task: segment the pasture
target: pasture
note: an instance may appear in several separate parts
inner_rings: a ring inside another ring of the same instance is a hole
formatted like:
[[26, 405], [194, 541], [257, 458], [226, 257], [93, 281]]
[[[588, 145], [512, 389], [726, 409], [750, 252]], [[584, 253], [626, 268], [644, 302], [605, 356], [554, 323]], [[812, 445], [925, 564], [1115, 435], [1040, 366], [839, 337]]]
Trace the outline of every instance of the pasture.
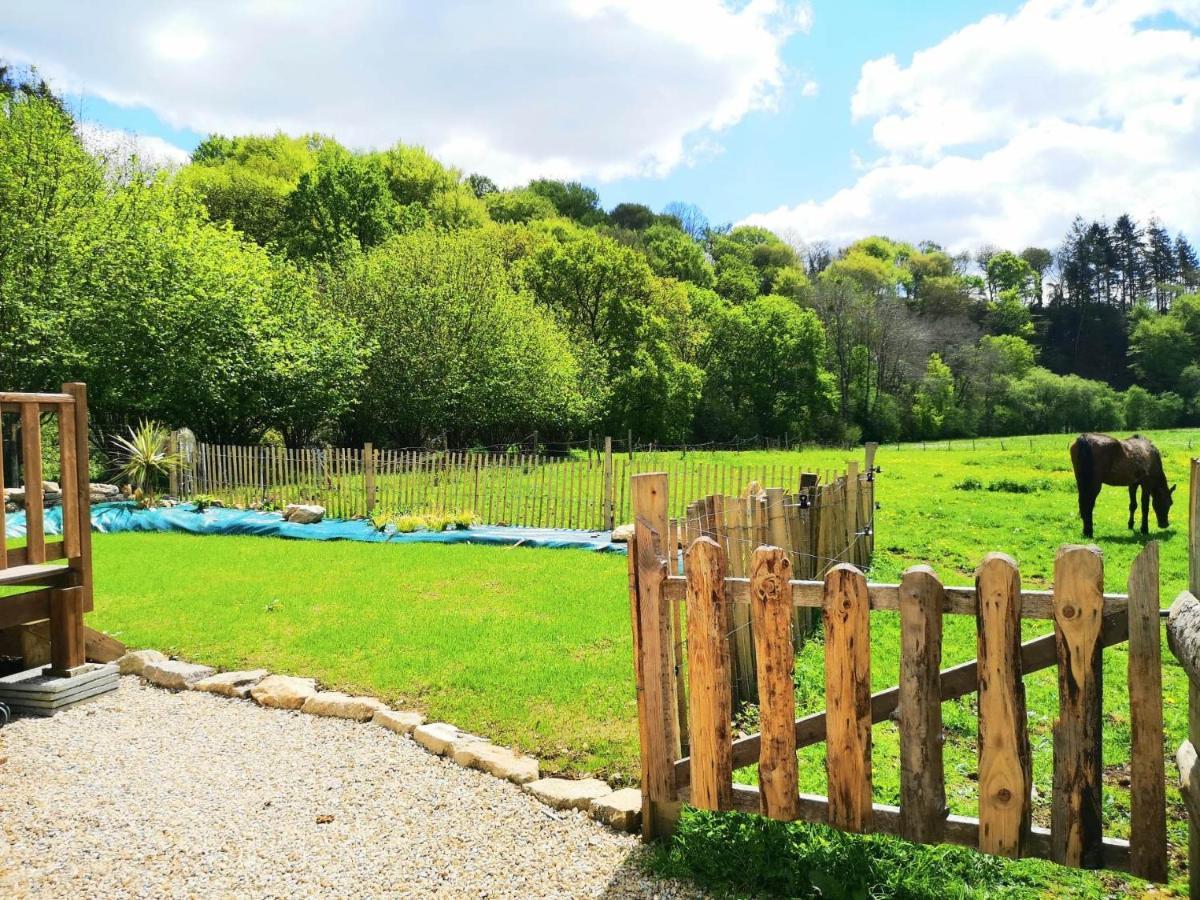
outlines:
[[[260, 666], [314, 675], [328, 684], [421, 705], [429, 714], [539, 755], [551, 771], [594, 772], [625, 781], [636, 780], [637, 750], [625, 558], [559, 551], [432, 546], [322, 545], [247, 538], [198, 538], [170, 535], [96, 536], [97, 597], [93, 625], [116, 633], [131, 646], [151, 646], [225, 667]], [[876, 553], [870, 580], [894, 582], [908, 565], [927, 561], [947, 584], [970, 584], [977, 562], [991, 549], [1013, 555], [1027, 587], [1048, 587], [1057, 546], [1082, 540], [1067, 449], [1070, 435], [1035, 437], [880, 448]], [[1105, 833], [1127, 835], [1129, 723], [1124, 647], [1105, 650]], [[1177, 431], [1151, 435], [1163, 453], [1168, 479], [1181, 483], [1169, 530], [1150, 529], [1162, 549], [1162, 599], [1164, 606], [1187, 584], [1185, 476], [1193, 432]], [[968, 814], [974, 810], [975, 699], [969, 697], [945, 705], [947, 796], [952, 812]], [[1057, 709], [1057, 688], [1052, 670], [1027, 677], [1031, 740], [1034, 748], [1035, 822], [1048, 823], [1052, 725]], [[1126, 528], [1128, 493], [1108, 487], [1096, 506], [1096, 542], [1104, 552], [1108, 591], [1124, 591], [1129, 565], [1146, 538]], [[688, 454], [719, 464], [839, 469], [853, 452], [827, 450]], [[872, 689], [897, 684], [899, 631], [895, 615], [872, 616]], [[898, 766], [895, 724], [875, 727], [875, 800], [897, 802]], [[796, 660], [800, 714], [824, 708], [821, 645], [812, 641]], [[1186, 681], [1167, 653], [1165, 679], [1167, 744], [1173, 750], [1186, 730]], [[974, 624], [955, 617], [946, 621], [943, 666], [975, 657]], [[801, 751], [801, 791], [824, 792], [823, 746]], [[1185, 855], [1186, 827], [1176, 791], [1169, 790], [1172, 847]], [[1050, 629], [1049, 622], [1024, 625], [1026, 639]], [[681, 457], [675, 451], [643, 461], [654, 466]], [[744, 769], [738, 780], [754, 780], [754, 769]], [[743, 723], [753, 731], [753, 709]]]

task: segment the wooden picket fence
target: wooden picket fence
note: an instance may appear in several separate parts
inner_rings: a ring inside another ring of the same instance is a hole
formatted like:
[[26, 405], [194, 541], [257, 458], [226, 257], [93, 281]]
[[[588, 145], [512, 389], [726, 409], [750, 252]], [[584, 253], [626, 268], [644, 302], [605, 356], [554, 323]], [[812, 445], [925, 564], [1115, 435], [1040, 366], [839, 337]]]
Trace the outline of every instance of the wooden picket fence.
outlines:
[[[296, 448], [220, 445], [179, 439], [174, 439], [185, 460], [172, 486], [173, 492], [185, 498], [207, 495], [230, 505], [246, 507], [309, 502], [322, 504], [332, 517], [351, 518], [380, 512], [410, 514], [472, 513], [483, 524], [604, 531], [632, 519], [629, 477], [656, 465], [641, 456], [613, 454], [611, 439], [605, 439], [603, 451], [585, 458], [532, 453], [505, 453], [465, 450], [382, 450], [368, 444], [360, 448]], [[836, 486], [865, 479], [867, 472], [848, 479], [846, 472], [809, 473], [800, 465], [732, 465], [680, 457], [666, 465], [675, 483], [688, 488], [671, 514], [684, 521], [690, 517], [686, 496], [737, 495], [753, 482], [801, 491], [802, 477], [819, 480], [823, 490], [813, 494], [813, 502], [832, 504], [860, 494]], [[844, 549], [830, 530], [813, 534], [834, 542], [812, 552], [834, 557]]]
[[[723, 550], [731, 577], [746, 578], [751, 570], [755, 548], [769, 544], [785, 549], [793, 574], [802, 579], [820, 578], [834, 565], [846, 561], [865, 568], [870, 564], [874, 542], [875, 477], [875, 444], [867, 444], [863, 473], [856, 461], [848, 461], [845, 472], [829, 475], [823, 483], [821, 473], [802, 473], [795, 490], [749, 484], [740, 496], [713, 494], [687, 504], [687, 517], [668, 519], [668, 546], [672, 551], [672, 569], [675, 575], [684, 573], [684, 551], [700, 536], [712, 538]], [[748, 607], [738, 606], [732, 611], [732, 656], [730, 673], [734, 704], [758, 701], [754, 630]], [[817, 623], [812, 610], [798, 608], [793, 611], [791, 630], [792, 643], [798, 649]]]
[[[1167, 857], [1162, 706], [1160, 629], [1157, 544], [1148, 544], [1132, 567], [1128, 594], [1105, 594], [1102, 556], [1095, 547], [1063, 546], [1057, 554], [1053, 591], [1023, 591], [1014, 560], [994, 552], [981, 561], [973, 588], [945, 587], [925, 565], [908, 569], [900, 584], [869, 584], [857, 566], [839, 562], [820, 580], [795, 579], [792, 559], [781, 547], [759, 546], [752, 555], [747, 578], [730, 575], [732, 557], [717, 540], [700, 534], [686, 550], [683, 576], [673, 573], [663, 537], [668, 533], [668, 478], [663, 472], [634, 476], [635, 536], [628, 559], [642, 766], [643, 828], [647, 837], [671, 832], [682, 802], [706, 809], [758, 811], [776, 819], [827, 823], [845, 831], [892, 833], [920, 842], [965, 844], [995, 855], [1046, 857], [1071, 866], [1116, 868], [1158, 881], [1166, 879]], [[1130, 842], [1104, 836], [1102, 829], [1102, 648], [1129, 641], [1129, 687], [1133, 737]], [[1022, 676], [1057, 665], [1061, 706], [1055, 732], [1051, 828], [1033, 827], [1031, 758]], [[978, 817], [948, 814], [942, 751], [941, 702], [978, 692]], [[824, 626], [826, 711], [796, 718], [792, 624], [797, 610], [820, 610]], [[748, 613], [753, 626], [761, 734], [732, 739], [731, 650], [736, 612]], [[870, 614], [881, 609], [900, 612], [901, 670], [899, 687], [870, 693]], [[900, 736], [900, 806], [874, 803], [872, 784], [872, 724], [896, 717]], [[941, 670], [943, 615], [971, 615], [977, 621], [978, 659]], [[797, 749], [825, 741], [827, 796], [799, 794]], [[1021, 619], [1052, 619], [1055, 633], [1021, 643]], [[733, 784], [732, 770], [758, 762], [759, 787]]]

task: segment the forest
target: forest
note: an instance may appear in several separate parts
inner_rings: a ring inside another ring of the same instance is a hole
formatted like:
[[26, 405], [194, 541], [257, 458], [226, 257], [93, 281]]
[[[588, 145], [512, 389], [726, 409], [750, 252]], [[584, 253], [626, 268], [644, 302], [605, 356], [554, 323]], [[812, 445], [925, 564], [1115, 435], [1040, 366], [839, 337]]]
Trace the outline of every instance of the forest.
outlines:
[[182, 168], [157, 170], [127, 156], [89, 151], [69, 110], [43, 82], [0, 66], [0, 383], [6, 389], [51, 389], [67, 380], [87, 381], [96, 425], [110, 431], [146, 417], [193, 429], [205, 441], [258, 442], [496, 445], [528, 439], [566, 442], [602, 432], [657, 443], [896, 440], [1083, 430], [1157, 428], [1200, 422], [1200, 270], [1193, 246], [1158, 221], [1075, 219], [1059, 247], [983, 248], [967, 254], [870, 235], [841, 248], [747, 226], [713, 223], [694, 205], [678, 201], [657, 212], [634, 202], [603, 209], [596, 189], [546, 178], [504, 190], [483, 174], [463, 174], [413, 144], [360, 153], [322, 135], [210, 135]]

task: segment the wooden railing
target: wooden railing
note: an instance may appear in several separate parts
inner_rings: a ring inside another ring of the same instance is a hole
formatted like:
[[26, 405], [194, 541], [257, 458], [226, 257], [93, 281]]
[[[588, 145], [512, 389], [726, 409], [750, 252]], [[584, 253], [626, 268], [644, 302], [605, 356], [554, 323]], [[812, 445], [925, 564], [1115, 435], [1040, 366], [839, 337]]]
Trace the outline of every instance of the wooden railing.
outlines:
[[[747, 578], [730, 577], [728, 552], [710, 537], [696, 537], [686, 551], [683, 577], [672, 574], [664, 550], [669, 479], [657, 473], [634, 476], [635, 538], [630, 554], [630, 590], [642, 758], [643, 828], [648, 837], [671, 831], [681, 802], [712, 810], [741, 809], [783, 819], [825, 823], [847, 831], [892, 833], [920, 842], [966, 844], [995, 855], [1046, 857], [1071, 866], [1119, 868], [1153, 880], [1166, 880], [1167, 858], [1162, 706], [1161, 675], [1157, 544], [1148, 544], [1134, 564], [1127, 594], [1104, 593], [1103, 562], [1097, 547], [1063, 546], [1056, 559], [1053, 591], [1023, 591], [1017, 566], [1004, 554], [989, 554], [979, 565], [974, 588], [945, 587], [928, 566], [911, 567], [898, 585], [870, 584], [855, 565], [837, 564], [820, 580], [793, 579], [793, 565], [786, 551], [769, 545], [755, 549]], [[1133, 756], [1130, 842], [1102, 834], [1102, 648], [1129, 640]], [[978, 817], [948, 814], [942, 751], [941, 702], [978, 692]], [[1033, 783], [1023, 675], [1057, 666], [1060, 704], [1054, 735], [1054, 783], [1049, 830], [1032, 825]], [[791, 621], [797, 610], [820, 610], [824, 625], [826, 711], [796, 718]], [[761, 734], [732, 740], [730, 662], [734, 611], [747, 610], [754, 630]], [[899, 611], [901, 638], [900, 685], [871, 695], [870, 625], [873, 611]], [[900, 806], [873, 802], [872, 724], [896, 717], [900, 743]], [[968, 614], [976, 620], [978, 660], [941, 670], [943, 616]], [[798, 748], [825, 741], [827, 797], [798, 791]], [[1020, 643], [1021, 618], [1052, 619], [1055, 634]], [[759, 787], [733, 785], [732, 770], [758, 762]], [[683, 602], [687, 620], [673, 610]]]
[[[0, 503], [0, 587], [22, 589], [20, 593], [0, 595], [0, 630], [49, 619], [50, 672], [64, 676], [85, 662], [84, 614], [92, 609], [91, 539], [88, 466], [88, 418], [86, 388], [82, 383], [64, 384], [62, 393], [0, 393], [0, 413], [15, 413], [20, 419], [20, 481], [25, 493], [26, 542], [23, 547], [10, 547], [6, 538], [5, 513]], [[62, 498], [62, 532], [60, 540], [47, 540], [43, 496], [42, 415], [56, 417]], [[4, 452], [0, 446], [0, 492], [5, 485]], [[16, 472], [7, 476], [15, 481]]]
[[1200, 600], [1200, 517], [1200, 459], [1191, 459], [1190, 477], [1188, 549], [1189, 555], [1189, 590], [1181, 593], [1175, 600], [1170, 610], [1167, 631], [1170, 649], [1187, 675], [1189, 687], [1188, 706], [1188, 737], [1179, 747], [1176, 756], [1179, 773], [1180, 792], [1189, 814], [1189, 887], [1191, 897], [1200, 897], [1200, 765], [1197, 761], [1197, 753], [1200, 748]]

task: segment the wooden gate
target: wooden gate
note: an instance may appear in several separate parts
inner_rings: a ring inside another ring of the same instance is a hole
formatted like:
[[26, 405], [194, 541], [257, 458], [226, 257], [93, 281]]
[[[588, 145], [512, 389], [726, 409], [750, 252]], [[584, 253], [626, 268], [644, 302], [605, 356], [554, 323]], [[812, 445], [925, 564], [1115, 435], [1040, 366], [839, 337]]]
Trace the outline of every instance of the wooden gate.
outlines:
[[[630, 584], [642, 758], [643, 828], [647, 837], [670, 832], [682, 802], [710, 810], [741, 809], [781, 819], [826, 823], [847, 831], [892, 833], [920, 842], [965, 844], [994, 855], [1045, 857], [1071, 866], [1122, 869], [1152, 880], [1165, 881], [1167, 865], [1157, 544], [1148, 544], [1134, 564], [1127, 594], [1105, 594], [1102, 557], [1096, 547], [1064, 546], [1057, 553], [1053, 591], [1024, 591], [1013, 559], [991, 553], [979, 564], [974, 588], [946, 587], [926, 565], [910, 568], [899, 584], [870, 584], [856, 566], [839, 563], [821, 580], [795, 580], [787, 552], [762, 545], [753, 555], [748, 578], [729, 577], [725, 548], [704, 535], [692, 541], [685, 554], [684, 576], [670, 574], [663, 550], [668, 483], [661, 473], [633, 477], [636, 534], [630, 553]], [[1129, 640], [1133, 748], [1131, 842], [1102, 834], [1102, 648]], [[1055, 729], [1052, 819], [1049, 830], [1032, 826], [1032, 774], [1023, 675], [1057, 665], [1061, 708]], [[978, 817], [948, 814], [942, 753], [941, 702], [978, 692]], [[795, 609], [820, 609], [825, 631], [826, 711], [796, 719], [790, 626]], [[748, 608], [754, 628], [761, 734], [731, 739], [730, 644], [733, 610]], [[872, 611], [899, 611], [902, 641], [900, 686], [871, 694], [870, 628]], [[900, 806], [872, 801], [872, 724], [897, 718], [900, 735]], [[970, 615], [976, 619], [978, 659], [941, 670], [943, 615]], [[797, 749], [825, 741], [828, 797], [799, 794]], [[1022, 618], [1053, 620], [1055, 633], [1020, 643]], [[759, 788], [734, 784], [732, 770], [758, 762]]]

